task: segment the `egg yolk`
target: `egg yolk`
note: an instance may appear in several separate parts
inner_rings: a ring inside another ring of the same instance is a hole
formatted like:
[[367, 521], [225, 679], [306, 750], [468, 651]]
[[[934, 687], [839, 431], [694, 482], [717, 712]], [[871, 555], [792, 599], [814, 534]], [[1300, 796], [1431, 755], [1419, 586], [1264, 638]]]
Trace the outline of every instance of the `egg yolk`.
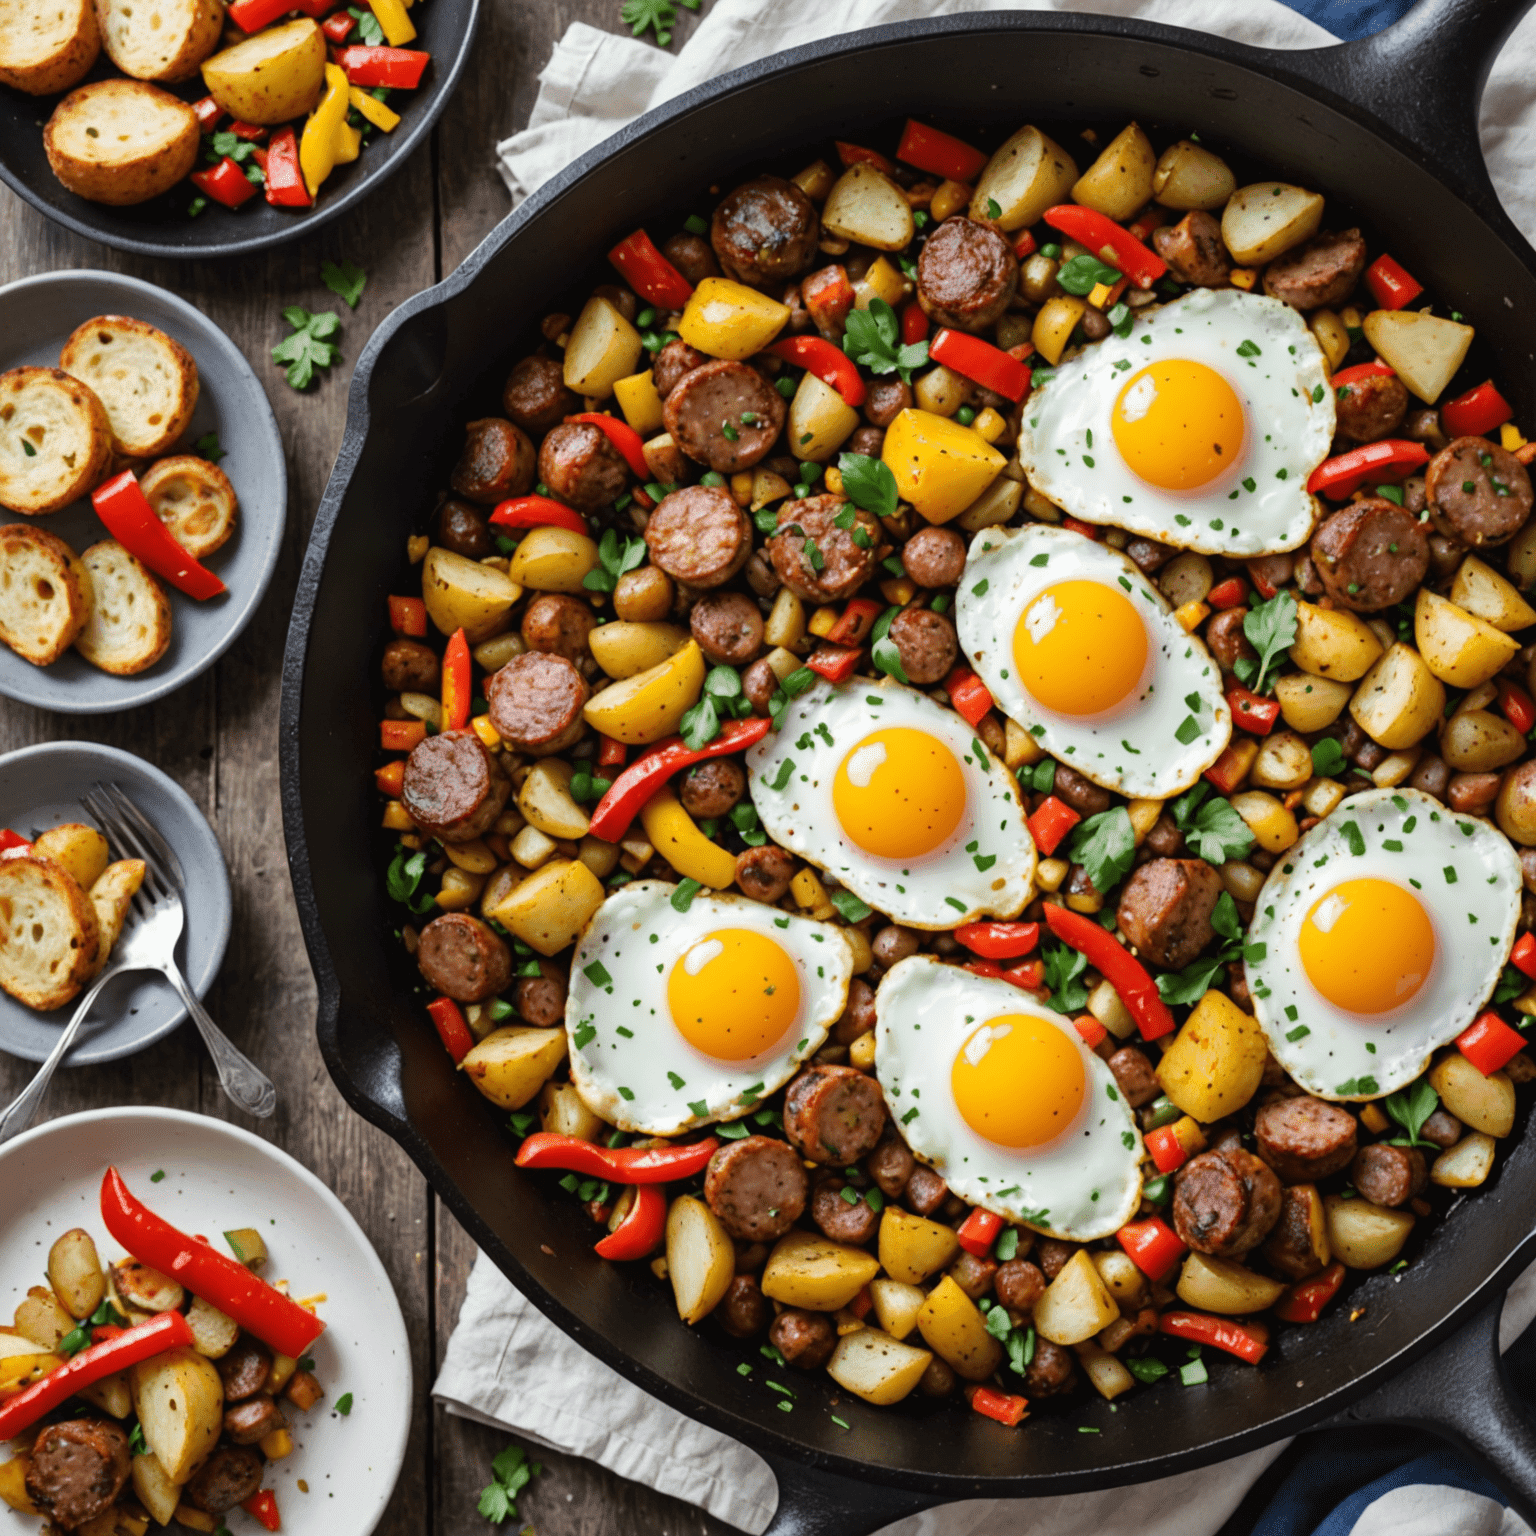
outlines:
[[750, 1061], [780, 1044], [793, 1027], [800, 1009], [800, 978], [794, 961], [785, 949], [769, 937], [749, 929], [720, 929], [696, 941], [673, 966], [668, 981], [668, 1003], [674, 1025], [691, 1046], [710, 1057], [729, 1062]]
[[833, 806], [844, 834], [863, 851], [880, 858], [901, 859], [926, 855], [944, 844], [960, 824], [967, 803], [964, 771], [949, 745], [929, 733], [909, 727], [891, 727], [868, 734], [841, 761], [833, 781]]
[[1413, 893], [1387, 880], [1363, 878], [1344, 882], [1332, 888], [1313, 905], [1302, 922], [1299, 940], [1300, 959], [1311, 983], [1329, 1002], [1346, 1011], [1367, 1015], [1383, 1014], [1399, 1007], [1417, 994], [1430, 973], [1436, 950], [1435, 930], [1421, 902]]
[[1137, 690], [1145, 670], [1150, 643], [1142, 617], [1122, 590], [1097, 581], [1069, 580], [1044, 588], [1030, 601], [1016, 627], [1013, 647], [1020, 683], [1041, 706], [1060, 714], [1078, 717], [1096, 716], [1121, 704]]
[[1244, 410], [1239, 396], [1227, 379], [1209, 366], [1187, 359], [1170, 359], [1152, 364], [1131, 376], [1118, 397], [1112, 415], [1112, 431], [1123, 461], [1141, 480], [1170, 491], [1189, 491], [1207, 486], [1238, 464], [1245, 433]]
[[954, 1103], [971, 1130], [992, 1143], [1016, 1149], [1038, 1148], [1055, 1140], [1075, 1123], [1085, 1096], [1086, 1076], [1078, 1046], [1057, 1026], [1034, 1015], [1012, 1014], [995, 1017], [974, 1029], [952, 1063], [951, 1086]]

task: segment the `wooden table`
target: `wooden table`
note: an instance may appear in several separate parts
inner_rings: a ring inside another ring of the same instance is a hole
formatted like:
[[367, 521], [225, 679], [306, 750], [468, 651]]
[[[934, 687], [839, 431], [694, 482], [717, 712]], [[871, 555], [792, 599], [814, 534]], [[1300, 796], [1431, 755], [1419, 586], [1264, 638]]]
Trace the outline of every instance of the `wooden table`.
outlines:
[[[127, 257], [54, 226], [0, 185], [0, 282], [66, 267], [127, 272], [182, 294], [224, 328], [251, 360], [273, 403], [286, 447], [290, 489], [287, 532], [275, 580], [250, 628], [216, 666], [172, 697], [119, 717], [67, 717], [0, 700], [0, 751], [55, 739], [91, 739], [124, 748], [158, 764], [188, 790], [216, 831], [229, 866], [234, 898], [234, 929], [223, 971], [206, 1001], [214, 1017], [278, 1085], [279, 1112], [255, 1129], [283, 1146], [336, 1190], [373, 1241], [396, 1287], [414, 1347], [415, 1395], [411, 1444], [380, 1536], [457, 1536], [490, 1530], [475, 1506], [506, 1435], [449, 1416], [430, 1402], [428, 1392], [459, 1309], [474, 1246], [396, 1145], [350, 1112], [329, 1080], [314, 1038], [315, 994], [289, 884], [279, 807], [277, 736], [281, 660], [292, 597], [311, 523], [343, 432], [350, 369], [370, 333], [395, 305], [450, 273], [506, 213], [511, 203], [493, 165], [493, 143], [525, 124], [554, 41], [573, 20], [620, 32], [619, 0], [488, 0], [475, 53], [452, 102], [429, 139], [381, 191], [307, 241], [244, 260], [192, 265]], [[533, 1524], [540, 1536], [586, 1536], [622, 1530], [640, 1536], [727, 1536], [732, 1528], [580, 1460], [551, 1455], [506, 1532]], [[246, 1121], [229, 1107], [190, 1025], [141, 1055], [111, 1065], [59, 1073], [45, 1106], [45, 1117], [124, 1103], [155, 1103]], [[342, 315], [342, 361], [305, 394], [291, 390], [268, 353], [287, 331], [278, 311], [294, 303]], [[355, 261], [369, 272], [366, 293], [353, 313], [319, 282], [325, 258]], [[30, 1079], [32, 1064], [0, 1056], [0, 1102], [7, 1101]], [[680, 9], [674, 50], [697, 22]]]

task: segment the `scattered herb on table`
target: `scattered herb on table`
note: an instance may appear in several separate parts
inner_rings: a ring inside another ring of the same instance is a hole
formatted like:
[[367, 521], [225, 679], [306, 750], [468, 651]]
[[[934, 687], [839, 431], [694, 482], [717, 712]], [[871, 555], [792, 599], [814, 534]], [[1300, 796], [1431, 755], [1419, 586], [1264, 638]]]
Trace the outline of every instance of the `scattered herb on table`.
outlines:
[[367, 275], [364, 269], [345, 259], [339, 263], [329, 260], [324, 261], [321, 266], [321, 278], [324, 285], [355, 310], [367, 284]]
[[302, 390], [308, 387], [317, 369], [329, 369], [340, 357], [339, 347], [326, 339], [336, 333], [340, 325], [339, 317], [331, 311], [312, 313], [298, 306], [289, 306], [282, 311], [283, 320], [292, 328], [292, 333], [271, 350], [274, 361], [286, 365], [286, 379], [292, 388]]
[[523, 1447], [514, 1442], [498, 1454], [492, 1461], [493, 1481], [481, 1491], [478, 1506], [479, 1515], [498, 1525], [517, 1515], [516, 1498], [531, 1480], [543, 1470], [540, 1463], [529, 1460]]
[[625, 0], [620, 11], [620, 19], [632, 28], [632, 34], [638, 37], [648, 30], [653, 30], [657, 46], [665, 47], [670, 43], [673, 28], [676, 24], [676, 5], [680, 4], [689, 10], [697, 11], [701, 0]]

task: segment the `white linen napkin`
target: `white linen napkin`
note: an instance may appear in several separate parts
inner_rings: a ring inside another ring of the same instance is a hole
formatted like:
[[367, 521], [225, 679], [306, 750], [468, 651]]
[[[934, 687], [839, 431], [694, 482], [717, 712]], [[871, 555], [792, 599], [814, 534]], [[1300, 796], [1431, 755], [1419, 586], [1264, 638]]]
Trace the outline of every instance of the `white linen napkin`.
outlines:
[[[642, 112], [703, 81], [767, 54], [823, 37], [913, 17], [1005, 8], [1082, 11], [1157, 21], [1277, 48], [1319, 47], [1334, 40], [1328, 32], [1275, 0], [985, 0], [717, 0], [691, 39], [675, 56], [636, 40], [574, 23], [553, 50], [528, 127], [497, 145], [499, 169], [515, 202]], [[778, 1498], [773, 1474], [755, 1452], [660, 1403], [597, 1360], [542, 1316], [482, 1254], [473, 1269], [459, 1320], [433, 1391], [450, 1412], [494, 1425], [540, 1445], [593, 1459], [612, 1471], [687, 1501], [756, 1536], [770, 1521]], [[883, 1536], [1120, 1536], [1208, 1536], [1217, 1531], [1287, 1441], [1207, 1469], [1147, 1484], [1132, 1498], [1122, 1489], [1029, 1501], [976, 1500], [946, 1506], [889, 1526]], [[1494, 69], [1484, 101], [1482, 138], [1495, 183], [1510, 217], [1536, 239], [1536, 181], [1527, 174], [1536, 152], [1536, 11], [1518, 29]], [[1536, 1317], [1535, 1266], [1513, 1287], [1503, 1315], [1505, 1346]]]

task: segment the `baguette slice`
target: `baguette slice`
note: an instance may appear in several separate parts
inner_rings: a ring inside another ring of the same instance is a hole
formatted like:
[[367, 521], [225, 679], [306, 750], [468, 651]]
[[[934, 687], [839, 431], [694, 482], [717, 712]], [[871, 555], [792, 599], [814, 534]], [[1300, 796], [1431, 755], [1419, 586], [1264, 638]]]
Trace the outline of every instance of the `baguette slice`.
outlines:
[[172, 83], [190, 78], [217, 46], [223, 29], [224, 11], [222, 0], [95, 0], [98, 21], [104, 47], [113, 63], [128, 77], [145, 81]]
[[99, 925], [92, 902], [67, 872], [47, 858], [28, 855], [0, 860], [0, 987], [28, 1007], [44, 1011], [61, 1007], [73, 998], [94, 973], [99, 953]]
[[181, 344], [152, 325], [127, 316], [99, 316], [78, 327], [67, 339], [60, 355], [60, 368], [89, 385], [102, 402], [111, 427], [114, 450], [128, 458], [150, 458], [164, 453], [178, 441], [190, 424], [199, 396], [199, 377], [194, 359]]
[[97, 974], [104, 968], [121, 933], [130, 902], [142, 884], [146, 867], [143, 860], [131, 859], [111, 863], [89, 888], [89, 898], [97, 918], [99, 934], [98, 951], [94, 969]]
[[38, 515], [63, 509], [93, 489], [104, 477], [112, 455], [112, 434], [106, 411], [89, 386], [59, 369], [23, 366], [0, 374], [0, 506], [19, 513]]
[[73, 644], [89, 618], [92, 604], [91, 576], [77, 554], [59, 537], [23, 523], [0, 527], [0, 640], [29, 662], [41, 666], [52, 664]]
[[171, 608], [158, 582], [136, 557], [114, 540], [104, 540], [88, 548], [81, 557], [92, 582], [93, 599], [89, 616], [75, 643], [81, 655], [91, 664], [113, 675], [132, 676], [154, 665], [168, 649], [172, 633]]
[[0, 0], [0, 83], [32, 95], [51, 95], [71, 89], [88, 72], [100, 53], [101, 37], [93, 0]]
[[117, 207], [138, 204], [160, 195], [184, 179], [195, 166], [201, 138], [198, 118], [187, 103], [153, 85], [114, 77], [80, 86], [59, 102], [44, 129], [44, 146], [52, 172], [67, 189], [88, 200]]
[[232, 486], [223, 471], [210, 461], [190, 455], [181, 455], [156, 461], [142, 477], [140, 487], [158, 517], [187, 553], [200, 561], [220, 548], [233, 534], [238, 503]]

